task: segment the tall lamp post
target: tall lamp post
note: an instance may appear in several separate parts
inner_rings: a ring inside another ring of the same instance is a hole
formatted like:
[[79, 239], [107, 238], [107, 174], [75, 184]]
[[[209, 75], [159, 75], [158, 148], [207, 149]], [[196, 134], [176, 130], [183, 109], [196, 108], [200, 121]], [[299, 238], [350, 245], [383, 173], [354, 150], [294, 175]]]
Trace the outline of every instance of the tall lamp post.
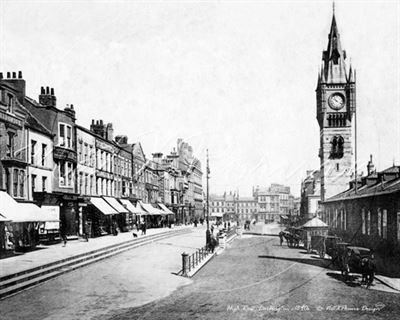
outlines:
[[206, 221], [207, 226], [206, 235], [206, 244], [209, 245], [211, 241], [211, 235], [209, 227], [209, 176], [210, 172], [209, 165], [208, 148], [207, 151], [207, 159], [206, 178], [207, 187], [206, 204], [206, 214], [207, 212]]

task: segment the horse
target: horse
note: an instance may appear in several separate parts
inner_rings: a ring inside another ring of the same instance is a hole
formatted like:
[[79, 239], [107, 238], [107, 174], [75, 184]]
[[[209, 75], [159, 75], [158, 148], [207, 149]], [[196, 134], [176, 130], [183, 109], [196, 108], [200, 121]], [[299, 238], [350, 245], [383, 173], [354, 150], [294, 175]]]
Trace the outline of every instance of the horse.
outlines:
[[375, 261], [374, 261], [373, 257], [363, 257], [360, 262], [360, 266], [362, 277], [361, 284], [365, 284], [367, 289], [372, 285], [374, 278], [376, 267]]

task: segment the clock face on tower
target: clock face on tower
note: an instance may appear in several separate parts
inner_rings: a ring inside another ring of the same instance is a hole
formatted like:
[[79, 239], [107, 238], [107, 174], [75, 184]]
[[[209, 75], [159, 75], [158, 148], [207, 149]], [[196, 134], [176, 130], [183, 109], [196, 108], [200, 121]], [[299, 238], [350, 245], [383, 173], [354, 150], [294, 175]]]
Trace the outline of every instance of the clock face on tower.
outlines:
[[329, 96], [328, 102], [330, 107], [335, 110], [339, 110], [344, 107], [345, 102], [343, 94], [335, 93]]

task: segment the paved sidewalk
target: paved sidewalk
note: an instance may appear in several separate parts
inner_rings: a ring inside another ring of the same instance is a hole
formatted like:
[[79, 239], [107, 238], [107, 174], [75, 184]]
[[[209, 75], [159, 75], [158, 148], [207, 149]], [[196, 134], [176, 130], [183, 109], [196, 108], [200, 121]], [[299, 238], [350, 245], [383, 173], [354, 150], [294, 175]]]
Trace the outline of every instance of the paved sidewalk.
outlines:
[[384, 284], [400, 292], [400, 279], [398, 278], [392, 278], [380, 275], [376, 275], [375, 278]]
[[[68, 241], [68, 242], [64, 248], [63, 243], [54, 244], [46, 246], [40, 245], [36, 250], [6, 258], [0, 260], [0, 275], [1, 277], [27, 270], [33, 268], [56, 261], [75, 256], [84, 253], [103, 248], [112, 245], [122, 243], [126, 241], [134, 239], [131, 231], [129, 232], [120, 233], [116, 236], [111, 235], [95, 238], [90, 238], [88, 242], [87, 242], [82, 239]], [[140, 231], [134, 233], [138, 234], [138, 238], [143, 238], [152, 235], [167, 231], [184, 229], [193, 227], [189, 226], [177, 226], [172, 229], [164, 228], [148, 229], [146, 232], [146, 236], [142, 235]]]

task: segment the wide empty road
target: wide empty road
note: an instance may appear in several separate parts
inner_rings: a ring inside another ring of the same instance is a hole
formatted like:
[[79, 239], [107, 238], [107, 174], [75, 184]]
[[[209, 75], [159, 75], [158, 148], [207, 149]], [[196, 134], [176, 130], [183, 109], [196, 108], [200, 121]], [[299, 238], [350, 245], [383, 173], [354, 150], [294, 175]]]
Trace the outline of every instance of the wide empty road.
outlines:
[[181, 267], [181, 253], [185, 251], [189, 253], [205, 244], [205, 227], [193, 228], [191, 233], [163, 239], [126, 252], [63, 275], [59, 277], [0, 301], [0, 319], [27, 319], [31, 320], [40, 319], [97, 319], [101, 316], [110, 317], [127, 309], [145, 304], [154, 300], [166, 297], [181, 285], [190, 284], [192, 280], [171, 274], [179, 271]]
[[294, 249], [279, 246], [279, 239], [271, 237], [245, 236], [241, 239], [235, 240], [231, 247], [215, 258], [193, 278], [194, 282], [181, 288], [168, 297], [137, 308], [121, 310], [119, 314], [105, 316], [99, 319], [174, 319], [337, 319], [398, 319], [400, 312], [400, 295], [379, 284], [368, 290], [360, 286], [358, 279], [350, 283], [343, 282], [340, 273], [330, 268], [328, 260], [321, 260], [315, 255], [306, 254], [303, 249]]

